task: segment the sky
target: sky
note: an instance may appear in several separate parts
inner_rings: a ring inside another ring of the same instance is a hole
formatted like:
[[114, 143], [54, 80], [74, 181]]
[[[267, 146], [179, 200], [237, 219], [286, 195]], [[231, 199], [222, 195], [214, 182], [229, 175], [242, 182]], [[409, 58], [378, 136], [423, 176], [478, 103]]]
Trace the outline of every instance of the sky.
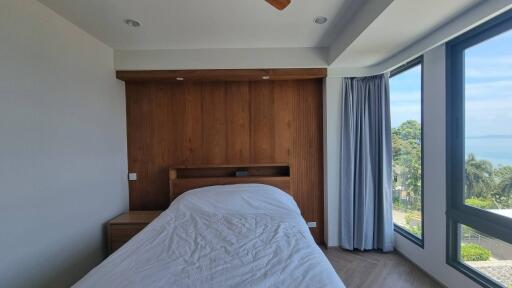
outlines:
[[[465, 52], [465, 118], [466, 154], [474, 153], [478, 159], [486, 159], [497, 165], [512, 165], [512, 30], [509, 31], [469, 48]], [[406, 120], [413, 119], [420, 121], [421, 117], [421, 68], [418, 66], [390, 78], [391, 126], [396, 127]], [[432, 97], [430, 94], [423, 97]]]
[[390, 78], [390, 101], [391, 123], [392, 128], [396, 128], [402, 123], [408, 120], [416, 120], [421, 123], [421, 66], [419, 65], [394, 76]]

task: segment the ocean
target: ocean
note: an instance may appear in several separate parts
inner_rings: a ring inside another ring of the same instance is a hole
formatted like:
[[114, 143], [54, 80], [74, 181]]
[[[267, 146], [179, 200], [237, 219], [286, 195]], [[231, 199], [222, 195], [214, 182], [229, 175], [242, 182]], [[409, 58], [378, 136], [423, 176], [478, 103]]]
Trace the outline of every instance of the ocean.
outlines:
[[477, 159], [487, 160], [491, 162], [496, 166], [503, 165], [512, 165], [512, 135], [498, 135], [496, 136], [466, 137], [466, 145], [465, 149], [466, 155], [473, 153]]

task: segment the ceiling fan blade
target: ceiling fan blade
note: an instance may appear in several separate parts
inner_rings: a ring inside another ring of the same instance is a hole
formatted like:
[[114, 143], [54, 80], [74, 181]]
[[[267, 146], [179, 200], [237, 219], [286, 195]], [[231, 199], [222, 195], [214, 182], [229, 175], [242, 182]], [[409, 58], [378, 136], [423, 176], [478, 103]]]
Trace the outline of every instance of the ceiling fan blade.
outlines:
[[280, 10], [282, 10], [286, 8], [291, 2], [291, 0], [264, 0], [267, 2], [277, 9]]

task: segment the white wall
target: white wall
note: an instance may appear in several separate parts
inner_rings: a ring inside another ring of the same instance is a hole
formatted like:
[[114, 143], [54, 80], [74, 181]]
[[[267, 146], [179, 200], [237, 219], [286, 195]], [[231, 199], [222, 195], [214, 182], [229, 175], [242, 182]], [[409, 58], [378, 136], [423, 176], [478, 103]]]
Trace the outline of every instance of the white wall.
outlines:
[[115, 66], [116, 70], [169, 70], [192, 69], [221, 69], [288, 68], [314, 68], [327, 66], [327, 48], [233, 48], [231, 49], [182, 49], [160, 50], [116, 50], [114, 57]]
[[327, 77], [324, 83], [324, 149], [324, 229], [324, 239], [328, 247], [339, 245], [339, 219], [340, 215], [339, 211], [340, 201], [339, 193], [340, 189], [340, 165], [341, 117], [341, 78]]
[[71, 24], [35, 0], [1, 0], [0, 5], [0, 253], [0, 287], [65, 287], [70, 285], [103, 259], [105, 243], [103, 222], [128, 208], [125, 109], [123, 84], [114, 78], [113, 51]]

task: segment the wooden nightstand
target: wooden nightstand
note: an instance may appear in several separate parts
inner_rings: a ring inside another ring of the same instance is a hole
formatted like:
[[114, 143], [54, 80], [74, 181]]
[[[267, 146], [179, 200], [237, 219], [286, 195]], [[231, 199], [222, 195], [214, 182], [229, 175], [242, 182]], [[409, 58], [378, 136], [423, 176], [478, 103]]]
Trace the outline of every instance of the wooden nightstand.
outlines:
[[129, 211], [129, 212], [122, 214], [108, 222], [107, 228], [108, 242], [108, 250], [109, 254], [111, 254], [118, 249], [144, 228], [158, 216], [163, 211]]

